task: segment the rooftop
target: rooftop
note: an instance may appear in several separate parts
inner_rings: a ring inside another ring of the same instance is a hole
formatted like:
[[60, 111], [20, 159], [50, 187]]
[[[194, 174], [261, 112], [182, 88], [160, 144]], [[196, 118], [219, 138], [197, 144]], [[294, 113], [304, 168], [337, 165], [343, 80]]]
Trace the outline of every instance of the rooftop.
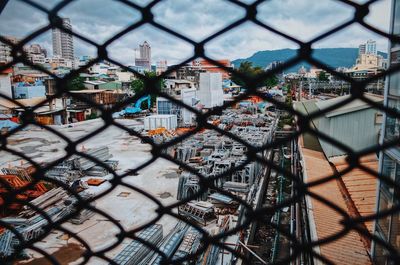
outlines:
[[[337, 264], [343, 265], [352, 264], [357, 264], [361, 265], [372, 264], [367, 249], [361, 239], [360, 235], [356, 231], [352, 230], [346, 234], [331, 242], [325, 244], [319, 245], [318, 249], [320, 254]], [[339, 223], [344, 219], [341, 214], [316, 198], [307, 196], [307, 204], [309, 209], [311, 222], [311, 236], [313, 241], [320, 240], [333, 236], [340, 232], [345, 228]], [[305, 177], [305, 182], [308, 183], [321, 180], [334, 174], [334, 171], [322, 152], [311, 150], [304, 147], [301, 139], [299, 143], [303, 158]], [[333, 203], [343, 211], [348, 212], [346, 202], [340, 190], [336, 180], [335, 179], [309, 188], [309, 191], [318, 196]]]
[[[47, 99], [44, 97], [34, 97], [36, 98], [24, 99], [20, 99], [14, 100], [23, 106], [26, 107], [32, 107], [37, 105], [41, 103]], [[17, 108], [21, 108], [21, 106], [15, 103], [15, 102], [0, 98], [0, 105], [4, 107], [12, 109]]]
[[[356, 99], [348, 103], [343, 106], [341, 106], [325, 114], [326, 117], [332, 117], [364, 109], [372, 107], [369, 104], [359, 99]], [[318, 107], [319, 110], [323, 110], [327, 108], [331, 107], [350, 98], [350, 95], [344, 95], [346, 96], [342, 96], [335, 98], [323, 101], [318, 101], [314, 104]], [[374, 95], [366, 93], [365, 96], [368, 99], [376, 103], [383, 102], [383, 96]]]
[[[375, 213], [376, 200], [377, 188], [377, 178], [363, 170], [358, 168], [355, 168], [350, 171], [342, 176], [342, 179], [350, 196], [356, 207], [360, 215], [363, 216], [371, 215]], [[372, 154], [361, 159], [361, 165], [366, 167], [377, 172], [378, 170], [378, 159], [376, 155]], [[341, 156], [339, 157], [331, 158], [329, 162], [333, 163], [339, 173], [344, 171], [349, 165], [345, 160], [346, 156]], [[369, 232], [373, 233], [373, 220], [365, 223], [366, 226]]]
[[9, 68], [5, 69], [1, 71], [0, 70], [0, 74], [9, 74], [13, 72], [12, 68]]
[[84, 81], [84, 83], [94, 85], [98, 85], [108, 83], [106, 82], [97, 80], [95, 81]]

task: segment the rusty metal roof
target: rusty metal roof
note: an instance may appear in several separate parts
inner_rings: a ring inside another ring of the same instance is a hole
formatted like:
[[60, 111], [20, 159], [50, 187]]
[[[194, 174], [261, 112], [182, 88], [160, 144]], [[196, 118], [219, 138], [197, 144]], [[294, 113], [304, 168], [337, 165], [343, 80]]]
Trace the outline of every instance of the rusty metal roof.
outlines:
[[[353, 230], [329, 243], [320, 245], [318, 248], [321, 255], [331, 260], [336, 264], [357, 264], [361, 265], [372, 264], [367, 249], [361, 239], [360, 234]], [[342, 231], [344, 227], [340, 223], [343, 219], [342, 215], [322, 202], [315, 198], [308, 196], [307, 201], [310, 216], [309, 216], [312, 233], [312, 240], [320, 240], [334, 235]], [[300, 140], [300, 149], [302, 154], [304, 166], [305, 180], [308, 183], [320, 180], [334, 174], [332, 167], [322, 152], [311, 150], [304, 147]], [[333, 203], [346, 212], [348, 211], [344, 198], [335, 179], [326, 182], [309, 188], [309, 191]]]

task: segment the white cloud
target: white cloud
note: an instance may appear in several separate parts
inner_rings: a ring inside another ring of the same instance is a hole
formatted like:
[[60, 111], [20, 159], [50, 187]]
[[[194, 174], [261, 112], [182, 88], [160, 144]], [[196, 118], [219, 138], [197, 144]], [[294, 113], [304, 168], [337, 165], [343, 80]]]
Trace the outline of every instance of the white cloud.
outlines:
[[[355, 12], [353, 8], [334, 0], [269, 0], [258, 7], [258, 19], [267, 24], [287, 34], [305, 41], [309, 40], [351, 18]], [[246, 11], [236, 5], [220, 0], [166, 0], [159, 3], [152, 9], [156, 21], [190, 38], [199, 41], [244, 16]], [[61, 11], [59, 15], [70, 17], [75, 31], [100, 44], [108, 39], [129, 25], [140, 19], [140, 13], [116, 1], [102, 0], [78, 0]], [[297, 48], [296, 44], [248, 22], [220, 36], [206, 45], [206, 53], [214, 58], [226, 58], [233, 59], [247, 57], [260, 50], [288, 48]], [[145, 40], [149, 41], [152, 46], [153, 62], [166, 59], [170, 63], [177, 63], [191, 56], [193, 52], [193, 48], [185, 42], [173, 36], [147, 25], [133, 31], [113, 43], [108, 49], [110, 56], [125, 64], [132, 64], [134, 60], [134, 49]], [[47, 15], [16, 0], [10, 0], [0, 17], [0, 35], [13, 35], [22, 38], [48, 23]], [[312, 47], [357, 47], [361, 43], [371, 38], [377, 40], [379, 49], [386, 50], [387, 44], [385, 39], [357, 25], [353, 25], [317, 43]], [[370, 14], [366, 17], [366, 21], [377, 28], [387, 31], [389, 23], [390, 0], [382, 0], [370, 6]], [[96, 55], [94, 48], [75, 38], [75, 47], [76, 55]], [[41, 43], [51, 52], [51, 35], [49, 31], [33, 41]], [[54, 7], [60, 0], [34, 0], [48, 8]], [[142, 6], [148, 4], [150, 0], [130, 0]]]

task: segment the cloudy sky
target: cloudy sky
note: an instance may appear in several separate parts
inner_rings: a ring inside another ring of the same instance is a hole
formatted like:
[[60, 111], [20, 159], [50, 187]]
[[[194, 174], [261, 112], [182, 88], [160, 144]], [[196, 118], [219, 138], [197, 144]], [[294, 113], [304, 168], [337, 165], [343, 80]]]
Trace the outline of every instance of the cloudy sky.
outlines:
[[[259, 6], [257, 16], [259, 20], [287, 34], [304, 41], [309, 40], [330, 29], [352, 18], [354, 13], [354, 9], [335, 0], [269, 0]], [[156, 22], [166, 26], [194, 40], [199, 41], [239, 19], [245, 15], [245, 11], [236, 5], [222, 0], [163, 0], [152, 9]], [[82, 34], [100, 45], [127, 26], [141, 20], [141, 13], [115, 0], [77, 0], [60, 11], [59, 16], [70, 18], [75, 32]], [[142, 42], [146, 40], [151, 44], [153, 61], [167, 60], [169, 64], [176, 63], [192, 56], [193, 50], [190, 44], [149, 25], [144, 25], [112, 43], [108, 48], [109, 56], [125, 64], [133, 64], [135, 53], [134, 49]], [[245, 58], [260, 50], [270, 50], [286, 48], [299, 48], [296, 44], [270, 32], [254, 24], [247, 22], [209, 42], [206, 46], [206, 53], [213, 58], [226, 58], [230, 59]], [[47, 14], [37, 10], [18, 0], [10, 0], [0, 16], [0, 35], [10, 35], [22, 38], [48, 24]], [[383, 38], [363, 28], [357, 24], [354, 25], [314, 44], [314, 48], [327, 47], [355, 47], [369, 39], [377, 40], [379, 50], [386, 51], [388, 42]], [[385, 31], [389, 29], [390, 0], [381, 0], [372, 5], [366, 21], [375, 27]], [[74, 42], [76, 56], [85, 55], [95, 56], [95, 48], [88, 44], [75, 38]], [[41, 43], [51, 55], [51, 32], [47, 32], [35, 39], [32, 43]], [[62, 0], [30, 0], [41, 4], [49, 10]], [[129, 0], [143, 6], [148, 4], [151, 0]], [[367, 0], [352, 0], [359, 3]], [[242, 0], [242, 2], [252, 2], [252, 0]]]

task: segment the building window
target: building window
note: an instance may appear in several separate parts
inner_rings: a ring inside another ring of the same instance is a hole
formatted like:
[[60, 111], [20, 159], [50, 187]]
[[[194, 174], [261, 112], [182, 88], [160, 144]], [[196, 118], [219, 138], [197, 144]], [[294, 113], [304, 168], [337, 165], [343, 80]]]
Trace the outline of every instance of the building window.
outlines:
[[[377, 235], [387, 242], [390, 242], [395, 249], [400, 249], [400, 216], [398, 212], [397, 214], [387, 216], [379, 219], [377, 223]], [[388, 185], [381, 181], [379, 191], [379, 199], [378, 212], [388, 210], [399, 203], [400, 203], [400, 191], [392, 186], [394, 185]], [[382, 172], [383, 175], [399, 183], [400, 183], [400, 164], [386, 154], [383, 155]], [[380, 244], [375, 244], [374, 257], [375, 264], [396, 264], [386, 258], [388, 254]]]
[[394, 96], [400, 96], [400, 75], [398, 74], [394, 74], [389, 77], [390, 82], [389, 83], [389, 95]]
[[375, 124], [382, 124], [383, 120], [383, 114], [381, 113], [376, 113], [375, 116]]
[[396, 50], [392, 49], [390, 58], [391, 62], [391, 64], [396, 64], [400, 63], [400, 49], [399, 51], [397, 47]]
[[[379, 211], [384, 211], [392, 208], [394, 190], [392, 185], [388, 185], [381, 180], [379, 194]], [[387, 177], [395, 181], [395, 167], [396, 163], [388, 155], [384, 155], [383, 159], [383, 163], [382, 174]], [[385, 217], [378, 220], [378, 225], [384, 236], [387, 240], [388, 236], [390, 224], [390, 220], [391, 216], [390, 215]]]
[[394, 13], [393, 30], [393, 34], [400, 35], [400, 3], [399, 1], [395, 1]]
[[[391, 140], [398, 139], [398, 138], [400, 134], [400, 119], [397, 118], [393, 116], [387, 115], [386, 121], [385, 132], [385, 140]], [[388, 107], [396, 110], [400, 110], [400, 99], [395, 100], [393, 99], [389, 99], [388, 102]]]

